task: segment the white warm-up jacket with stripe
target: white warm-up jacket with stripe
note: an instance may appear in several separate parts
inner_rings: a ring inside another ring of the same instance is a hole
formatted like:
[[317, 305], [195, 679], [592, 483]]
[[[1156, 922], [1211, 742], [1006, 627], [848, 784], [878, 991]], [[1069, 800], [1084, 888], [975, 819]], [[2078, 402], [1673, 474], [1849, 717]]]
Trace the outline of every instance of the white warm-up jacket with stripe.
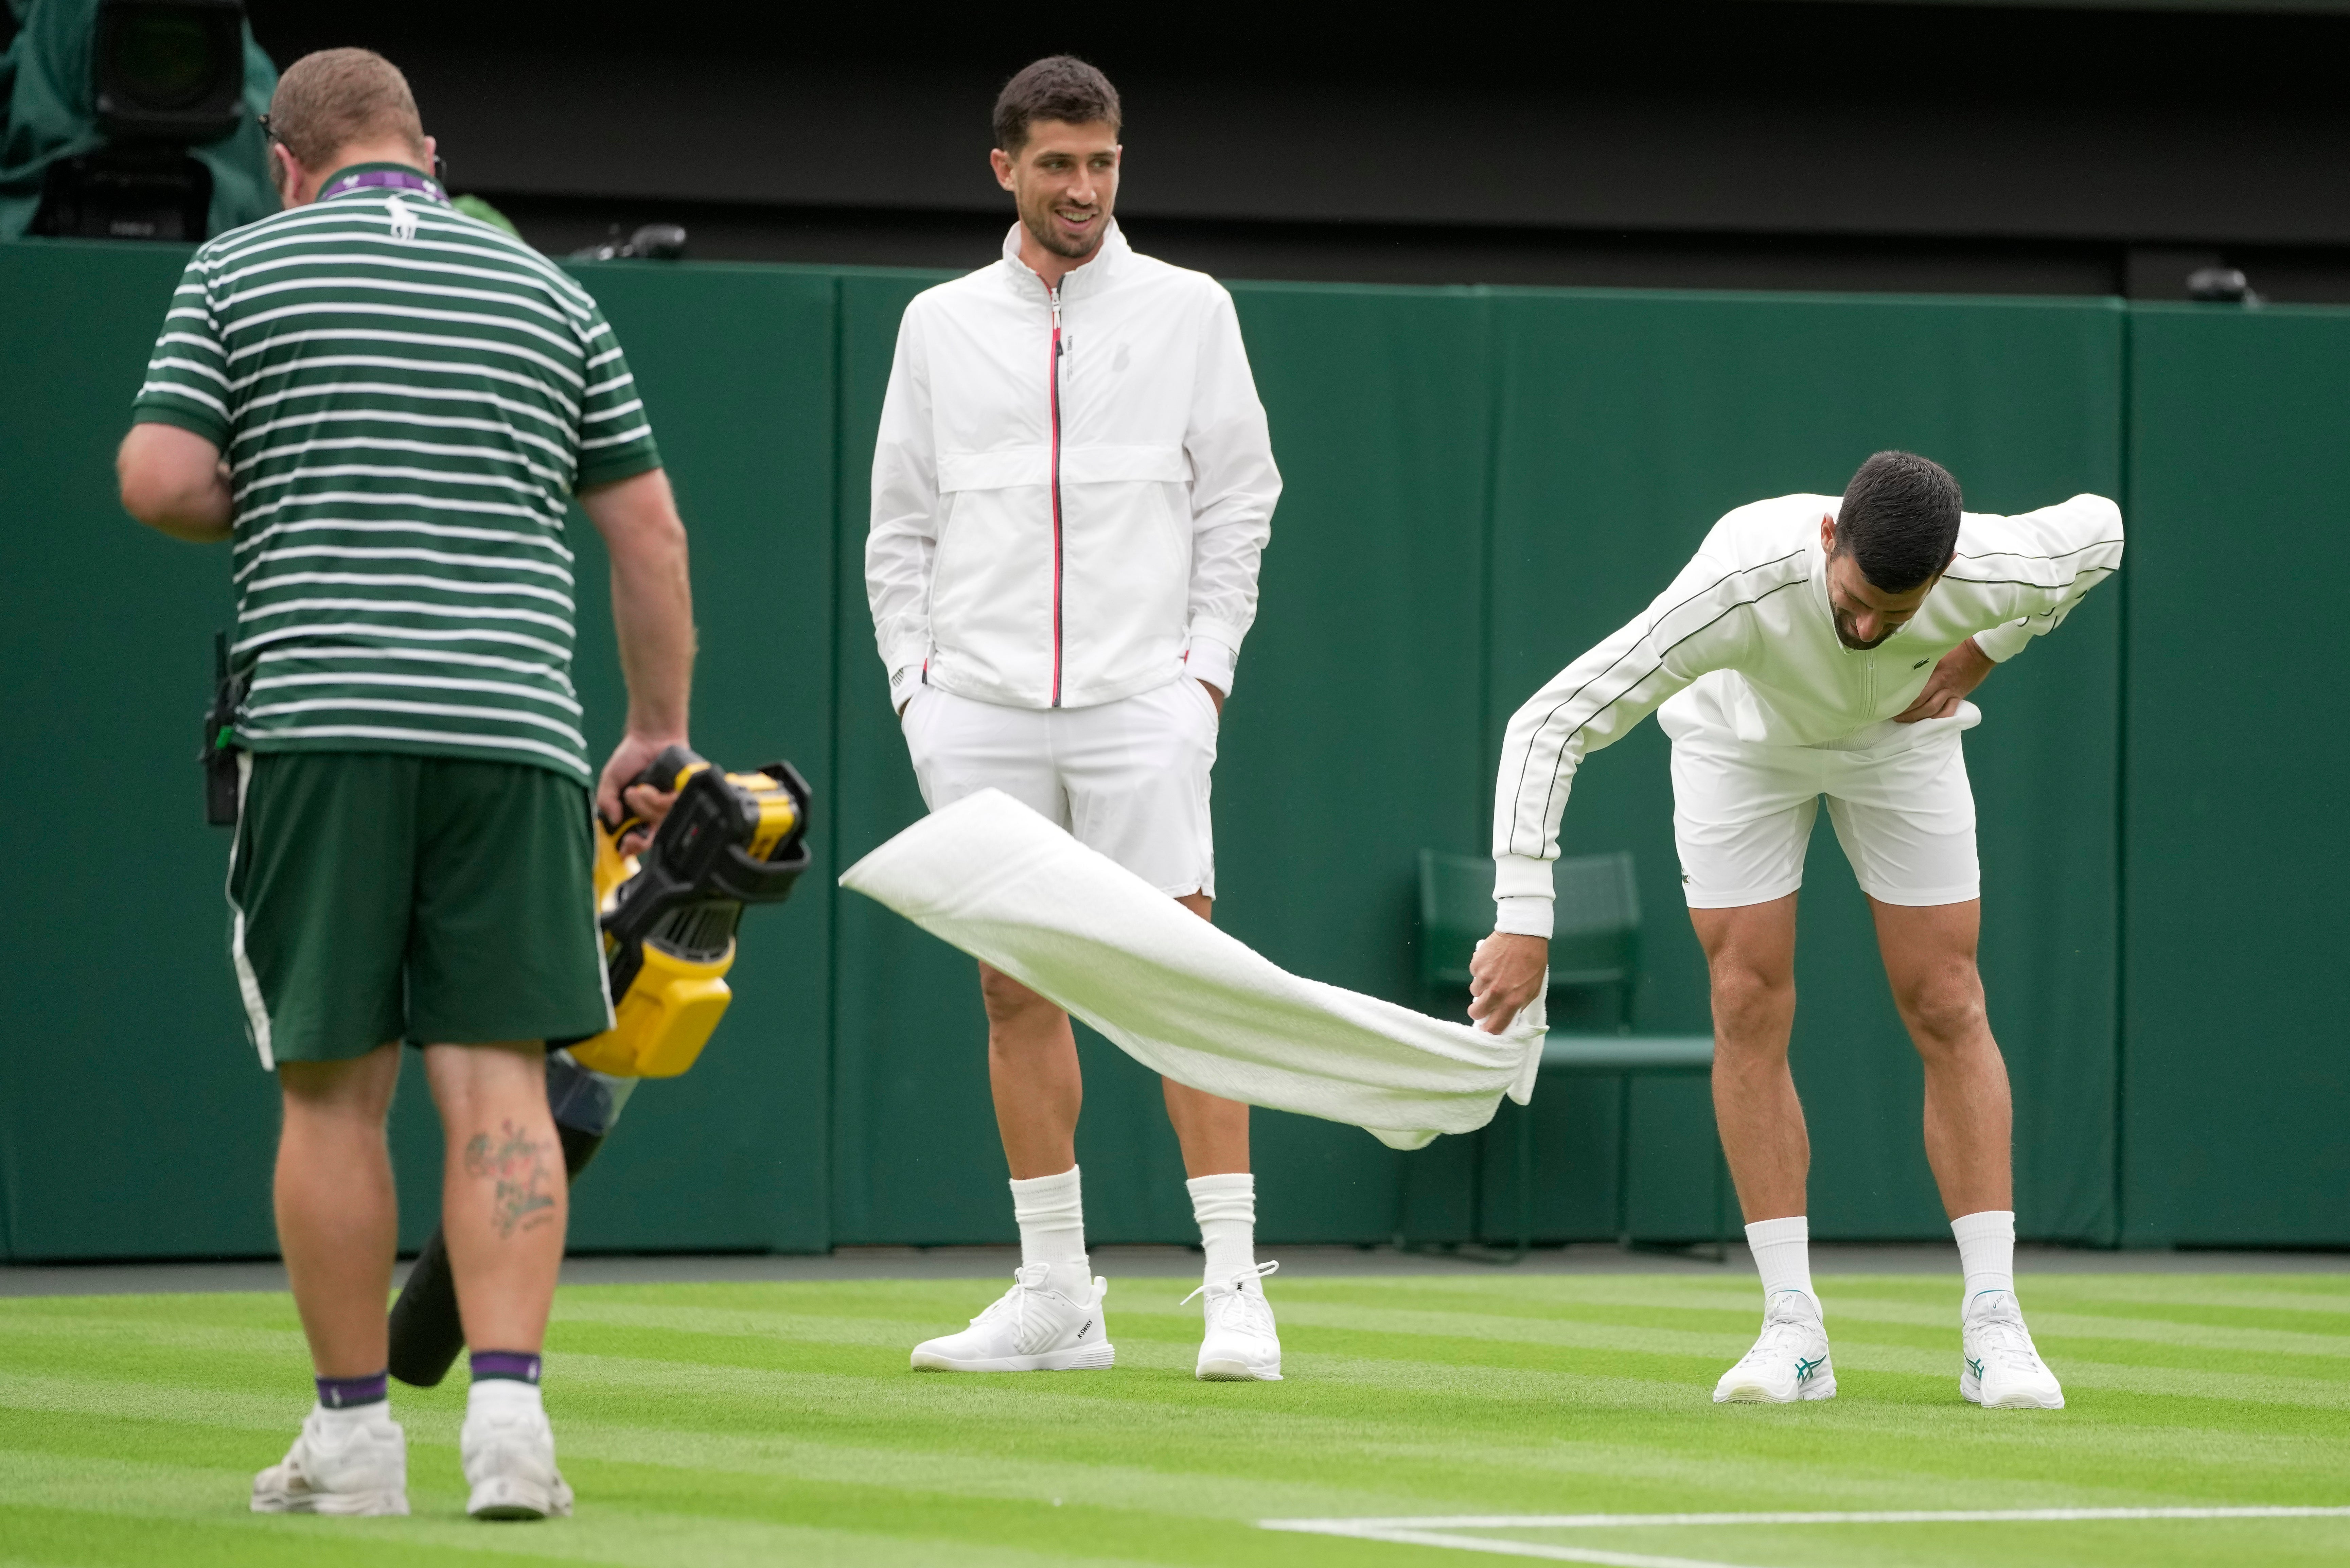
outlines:
[[2003, 661], [2059, 624], [2091, 587], [2119, 568], [2125, 540], [2116, 504], [2090, 493], [2019, 516], [1963, 514], [1955, 559], [1909, 622], [1874, 650], [1850, 650], [1835, 635], [1819, 524], [1840, 510], [1839, 497], [1797, 494], [1752, 504], [1730, 512], [1710, 532], [1695, 558], [1641, 615], [1568, 666], [1516, 711], [1508, 727], [1496, 784], [1493, 833], [1499, 929], [1548, 936], [1559, 826], [1575, 769], [1585, 756], [1620, 739], [1658, 707], [1704, 676], [1741, 741], [1795, 747], [1846, 739], [1906, 710], [1920, 692], [1939, 659], [1970, 637], [1990, 659]]
[[1032, 709], [1098, 705], [1162, 686], [1188, 672], [1230, 691], [1235, 657], [1255, 615], [1259, 563], [1281, 484], [1231, 297], [1212, 278], [1133, 253], [1113, 223], [1094, 259], [1068, 273], [1056, 292], [1019, 260], [1016, 225], [997, 264], [920, 294], [904, 312], [876, 445], [866, 562], [869, 603], [894, 706], [920, 680], [978, 701]]

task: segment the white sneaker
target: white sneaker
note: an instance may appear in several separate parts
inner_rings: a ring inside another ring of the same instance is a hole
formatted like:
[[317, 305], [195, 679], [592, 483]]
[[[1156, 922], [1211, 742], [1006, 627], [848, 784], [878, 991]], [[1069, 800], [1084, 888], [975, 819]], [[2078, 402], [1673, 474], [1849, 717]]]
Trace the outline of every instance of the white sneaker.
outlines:
[[411, 1510], [405, 1494], [406, 1458], [404, 1431], [383, 1406], [369, 1406], [356, 1411], [314, 1409], [282, 1462], [259, 1471], [254, 1480], [250, 1507], [254, 1512], [341, 1515], [407, 1515]]
[[1005, 1372], [1109, 1369], [1116, 1354], [1107, 1335], [1103, 1305], [1107, 1281], [1096, 1276], [1085, 1299], [1076, 1299], [1051, 1282], [1052, 1266], [1037, 1262], [1016, 1270], [1014, 1287], [975, 1318], [964, 1331], [923, 1342], [911, 1352], [912, 1369], [964, 1372]]
[[1195, 1369], [1195, 1378], [1203, 1381], [1281, 1380], [1280, 1348], [1274, 1315], [1259, 1282], [1278, 1270], [1278, 1262], [1270, 1262], [1224, 1282], [1209, 1282], [1183, 1299], [1182, 1304], [1204, 1293], [1205, 1334]]
[[1986, 1291], [1970, 1302], [1963, 1319], [1962, 1340], [1963, 1368], [1959, 1388], [1965, 1398], [1986, 1408], [2064, 1408], [2064, 1401], [2058, 1379], [2041, 1360], [2013, 1294], [2006, 1291]]
[[575, 1494], [557, 1471], [551, 1428], [535, 1386], [501, 1380], [486, 1380], [473, 1386], [460, 1436], [463, 1473], [471, 1489], [466, 1511], [474, 1518], [487, 1520], [527, 1520], [571, 1515]]
[[1819, 1304], [1804, 1292], [1790, 1289], [1775, 1293], [1767, 1304], [1762, 1332], [1753, 1347], [1718, 1381], [1713, 1401], [1783, 1403], [1832, 1398], [1837, 1391]]

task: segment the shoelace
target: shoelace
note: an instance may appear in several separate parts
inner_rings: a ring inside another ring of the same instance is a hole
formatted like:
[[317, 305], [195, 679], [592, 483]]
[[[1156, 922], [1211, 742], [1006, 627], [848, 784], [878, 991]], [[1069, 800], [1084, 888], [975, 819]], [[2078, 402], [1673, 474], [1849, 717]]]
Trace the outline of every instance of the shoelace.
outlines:
[[1995, 1356], [2030, 1371], [2041, 1371], [2042, 1365], [2027, 1328], [2019, 1321], [2002, 1315], [1984, 1317], [1973, 1325], [1979, 1345], [1985, 1357]]
[[1815, 1321], [1802, 1318], [1767, 1317], [1755, 1345], [1742, 1359], [1742, 1363], [1773, 1359], [1790, 1349], [1786, 1342], [1793, 1336], [1824, 1333], [1821, 1327]]
[[1008, 1314], [1013, 1318], [1014, 1342], [1025, 1349], [1032, 1349], [1032, 1326], [1027, 1320], [1031, 1297], [1045, 1289], [1048, 1275], [1040, 1268], [1033, 1281], [1027, 1277], [1029, 1271], [1024, 1268], [1014, 1272], [1014, 1289], [991, 1304], [970, 1322], [972, 1328], [993, 1323]]
[[[1251, 1279], [1261, 1280], [1279, 1271], [1279, 1262], [1270, 1261], [1232, 1277], [1230, 1282], [1207, 1281], [1178, 1303], [1180, 1307], [1212, 1289], [1207, 1311], [1222, 1326], [1233, 1328], [1246, 1333], [1270, 1334], [1274, 1330], [1270, 1307], [1260, 1293], [1250, 1293], [1244, 1287]], [[1236, 1323], [1228, 1321], [1236, 1316], [1241, 1320]]]

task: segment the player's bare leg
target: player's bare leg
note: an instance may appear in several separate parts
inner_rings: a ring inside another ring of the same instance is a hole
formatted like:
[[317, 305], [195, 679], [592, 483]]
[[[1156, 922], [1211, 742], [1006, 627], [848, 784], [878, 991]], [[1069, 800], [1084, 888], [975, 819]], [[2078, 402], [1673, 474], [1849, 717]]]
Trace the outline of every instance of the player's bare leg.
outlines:
[[1055, 1175], [1075, 1167], [1074, 1137], [1084, 1096], [1079, 1063], [1069, 1018], [1058, 1006], [985, 962], [979, 964], [983, 1001], [988, 1022], [989, 1077], [998, 1124], [1012, 1179], [1020, 1181]]
[[2011, 1089], [2002, 1055], [1991, 1031], [1976, 958], [1980, 924], [1980, 900], [1918, 908], [1871, 900], [1870, 905], [1896, 1007], [1921, 1058], [1925, 1077], [1924, 1135], [1926, 1150], [1949, 1217], [2012, 1209]]
[[1728, 909], [1691, 909], [1691, 920], [1708, 959], [1716, 1042], [1712, 1085], [1718, 1127], [1747, 1222], [1748, 1236], [1764, 1288], [1765, 1317], [1755, 1345], [1717, 1382], [1715, 1402], [1785, 1402], [1832, 1397], [1835, 1391], [1823, 1316], [1810, 1280], [1805, 1193], [1809, 1157], [1807, 1130], [1787, 1059], [1796, 996], [1794, 977], [1797, 899], [1792, 894], [1765, 903]]
[[1960, 1248], [1963, 1271], [1961, 1394], [1986, 1407], [2062, 1408], [2061, 1385], [2038, 1356], [2015, 1295], [2012, 1278], [2012, 1094], [2002, 1058], [1991, 1030], [1976, 960], [1981, 918], [1980, 900], [1914, 908], [1870, 900], [1894, 1002], [1920, 1056], [1925, 1076], [1924, 1136], [1928, 1156]]
[[568, 1204], [564, 1159], [546, 1095], [544, 1044], [526, 1042], [485, 1045], [432, 1044], [424, 1051], [426, 1069], [444, 1130], [443, 1231], [474, 1372], [460, 1440], [471, 1514], [480, 1518], [535, 1518], [571, 1513], [574, 1497], [556, 1467], [555, 1446], [537, 1384], [539, 1353], [564, 1250]]
[[[1249, 1106], [1244, 1103], [1221, 1098], [1169, 1079], [1162, 1079], [1164, 1100], [1182, 1153], [1186, 1176], [1192, 1179], [1249, 1171]], [[1201, 919], [1212, 921], [1213, 900], [1210, 896], [1197, 893], [1180, 897], [1176, 900]]]
[[1690, 919], [1708, 960], [1716, 1046], [1711, 1091], [1721, 1138], [1747, 1222], [1804, 1215], [1809, 1152], [1806, 1126], [1787, 1061], [1795, 1000], [1794, 971], [1796, 923], [1795, 894], [1765, 903], [1729, 909], [1691, 909]]

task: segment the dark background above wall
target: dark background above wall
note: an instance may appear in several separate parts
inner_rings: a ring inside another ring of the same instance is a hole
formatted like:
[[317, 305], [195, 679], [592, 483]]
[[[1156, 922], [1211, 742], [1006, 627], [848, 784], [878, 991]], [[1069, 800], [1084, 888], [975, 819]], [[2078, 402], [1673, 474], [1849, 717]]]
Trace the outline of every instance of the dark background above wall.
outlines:
[[542, 247], [560, 251], [655, 218], [687, 223], [702, 257], [964, 267], [986, 260], [1007, 217], [984, 165], [987, 113], [1003, 77], [1037, 54], [1069, 48], [1102, 64], [1126, 95], [1129, 161], [1122, 211], [1147, 249], [1230, 278], [2180, 296], [2192, 266], [2226, 259], [2275, 300], [2350, 300], [2350, 97], [2340, 90], [2350, 31], [2344, 6], [2127, 8], [1663, 0], [1646, 5], [1508, 7], [1476, 1], [1371, 21], [1277, 0], [1056, 15], [922, 3], [861, 8], [771, 7], [725, 0], [573, 0], [550, 31], [545, 9], [421, 0], [252, 0], [256, 36], [282, 65], [312, 47], [366, 43], [407, 68], [458, 185], [499, 202]]

